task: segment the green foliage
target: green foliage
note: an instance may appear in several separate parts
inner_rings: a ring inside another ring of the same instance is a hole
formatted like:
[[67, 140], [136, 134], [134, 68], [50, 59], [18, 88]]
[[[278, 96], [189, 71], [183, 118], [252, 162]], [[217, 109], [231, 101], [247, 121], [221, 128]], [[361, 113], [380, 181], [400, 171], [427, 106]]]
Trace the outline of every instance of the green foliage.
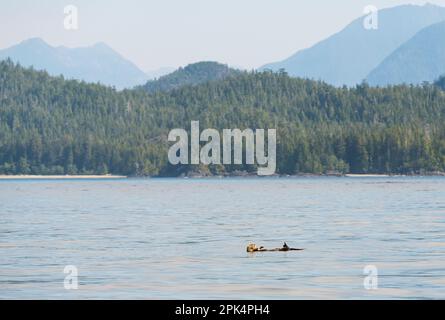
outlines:
[[167, 152], [170, 144], [167, 140], [168, 132], [174, 128], [190, 128], [190, 120], [199, 120], [202, 128], [215, 128], [219, 130], [226, 128], [276, 128], [278, 132], [277, 160], [279, 174], [342, 172], [361, 173], [418, 173], [445, 170], [445, 92], [433, 85], [372, 88], [365, 83], [353, 88], [336, 88], [320, 82], [290, 78], [284, 73], [240, 73], [235, 76], [163, 92], [148, 93], [140, 89], [118, 92], [105, 86], [69, 81], [15, 65], [10, 61], [0, 62], [0, 174], [95, 174], [154, 175], [177, 176], [188, 170], [199, 170], [207, 174], [218, 174], [242, 170], [253, 171], [251, 166], [212, 166], [208, 168], [176, 167], [167, 164]]
[[181, 68], [170, 74], [163, 76], [156, 80], [148, 81], [142, 88], [150, 93], [161, 91], [168, 91], [188, 85], [192, 86], [200, 84], [205, 82], [223, 79], [232, 76], [238, 75], [240, 71], [232, 69], [225, 65], [214, 62], [198, 62], [200, 63], [191, 64], [183, 68]]

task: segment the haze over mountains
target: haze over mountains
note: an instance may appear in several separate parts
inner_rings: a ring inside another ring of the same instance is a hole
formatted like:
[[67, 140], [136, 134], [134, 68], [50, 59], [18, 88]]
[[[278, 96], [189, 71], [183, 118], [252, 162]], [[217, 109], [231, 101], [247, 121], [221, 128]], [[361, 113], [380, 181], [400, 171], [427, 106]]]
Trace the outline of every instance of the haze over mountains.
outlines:
[[114, 86], [119, 89], [132, 87], [143, 83], [147, 80], [148, 76], [135, 65], [117, 53], [105, 43], [98, 43], [90, 47], [70, 48], [61, 46], [57, 47], [50, 46], [43, 40], [39, 38], [34, 38], [22, 42], [19, 44], [4, 50], [0, 50], [0, 61], [9, 57], [13, 61], [27, 67], [33, 67], [38, 70], [45, 70], [51, 75], [57, 76], [62, 74], [65, 78], [69, 78], [81, 80], [88, 82], [99, 82], [105, 85]]
[[[404, 5], [378, 11], [378, 30], [367, 30], [363, 24], [364, 17], [360, 17], [339, 32], [307, 49], [300, 51], [283, 61], [266, 65], [258, 70], [278, 71], [283, 69], [291, 76], [319, 80], [337, 86], [354, 86], [366, 79], [371, 85], [378, 86], [406, 83], [417, 84], [427, 81], [432, 82], [445, 73], [445, 7], [428, 4], [423, 6]], [[121, 89], [142, 86], [149, 92], [158, 91], [167, 91], [186, 85], [194, 85], [208, 81], [222, 79], [239, 71], [215, 62], [199, 62], [176, 70], [172, 68], [161, 68], [147, 73], [140, 70], [137, 66], [120, 55], [103, 42], [89, 47], [73, 48], [50, 46], [41, 39], [35, 38], [23, 42], [8, 49], [0, 50], [0, 61], [9, 58], [23, 66], [47, 71], [51, 75], [57, 76], [62, 74], [65, 78], [83, 80], [87, 82], [98, 82]]]
[[[179, 170], [168, 162], [168, 133], [173, 128], [188, 128], [191, 121], [198, 120], [203, 128], [278, 128], [277, 173], [287, 175], [313, 173], [317, 174], [346, 173], [425, 174], [445, 171], [445, 78], [444, 53], [445, 15], [444, 8], [429, 6], [405, 6], [381, 11], [379, 31], [366, 31], [373, 35], [361, 40], [358, 20], [337, 35], [298, 55], [295, 60], [308, 62], [298, 67], [322, 72], [316, 78], [341, 84], [366, 79], [376, 85], [410, 81], [414, 83], [437, 80], [434, 85], [373, 88], [364, 83], [351, 88], [337, 87], [318, 81], [292, 78], [283, 72], [254, 72], [240, 71], [216, 62], [198, 62], [147, 82], [147, 75], [103, 43], [91, 47], [72, 49], [48, 46], [42, 39], [32, 39], [0, 52], [0, 58], [12, 57], [20, 66], [9, 60], [0, 62], [0, 174], [113, 174], [138, 176], [237, 175], [239, 171], [248, 173], [257, 171], [253, 165], [237, 166], [184, 167]], [[111, 85], [121, 88], [135, 85], [133, 90], [118, 91], [106, 86], [64, 80], [51, 74]], [[24, 68], [31, 65], [50, 73]]]
[[99, 43], [93, 46], [80, 48], [52, 47], [40, 38], [32, 38], [8, 49], [0, 50], [0, 61], [9, 58], [14, 62], [26, 67], [33, 67], [38, 70], [46, 70], [50, 75], [57, 76], [62, 75], [68, 79], [76, 79], [94, 83], [99, 82], [104, 85], [113, 86], [119, 89], [131, 88], [143, 85], [147, 91], [152, 92], [156, 90], [167, 91], [185, 85], [195, 85], [207, 81], [220, 79], [239, 72], [227, 66], [216, 62], [198, 62], [176, 70], [171, 67], [164, 67], [144, 73], [135, 65], [121, 56], [104, 43]]
[[[292, 76], [321, 80], [337, 86], [345, 85], [352, 86], [361, 82], [385, 59], [407, 41], [414, 37], [418, 32], [427, 27], [445, 20], [445, 8], [438, 6], [427, 4], [423, 6], [406, 5], [380, 10], [378, 17], [378, 30], [366, 30], [363, 25], [363, 17], [357, 19], [341, 31], [325, 40], [318, 43], [310, 48], [300, 51], [283, 61], [266, 65], [260, 69], [270, 69], [274, 71], [284, 69]], [[429, 49], [427, 45], [419, 54], [427, 53]], [[413, 69], [417, 68], [414, 59]], [[382, 73], [389, 72], [381, 69]]]
[[425, 81], [431, 82], [433, 80], [438, 79], [441, 75], [445, 74], [445, 21], [440, 23], [430, 26], [422, 30], [411, 39], [405, 43], [384, 60], [377, 68], [373, 70], [367, 78], [369, 85], [378, 85], [382, 86], [391, 84], [393, 85], [406, 83], [409, 84], [420, 84]]

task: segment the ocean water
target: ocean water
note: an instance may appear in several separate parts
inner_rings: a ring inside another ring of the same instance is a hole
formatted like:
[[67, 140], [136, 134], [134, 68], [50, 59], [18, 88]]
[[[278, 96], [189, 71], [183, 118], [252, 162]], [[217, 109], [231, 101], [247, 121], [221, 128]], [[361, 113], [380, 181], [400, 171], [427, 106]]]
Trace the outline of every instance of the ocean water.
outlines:
[[[170, 179], [0, 181], [0, 299], [314, 299], [428, 299], [445, 298], [445, 177], [390, 177], [334, 178]], [[292, 247], [305, 248], [300, 252], [276, 252], [248, 254], [245, 249], [249, 241], [270, 248], [280, 247], [284, 240]], [[66, 265], [76, 266], [78, 274], [78, 290], [67, 290], [64, 286]], [[365, 286], [369, 279], [364, 272], [366, 265], [375, 268], [374, 287]]]

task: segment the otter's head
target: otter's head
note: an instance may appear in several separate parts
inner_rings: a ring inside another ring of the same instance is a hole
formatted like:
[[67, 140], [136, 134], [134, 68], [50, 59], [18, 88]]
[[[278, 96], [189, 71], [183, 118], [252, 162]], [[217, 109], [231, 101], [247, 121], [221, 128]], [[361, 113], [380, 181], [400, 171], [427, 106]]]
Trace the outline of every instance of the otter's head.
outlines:
[[247, 252], [251, 253], [254, 252], [258, 251], [258, 249], [256, 245], [254, 244], [249, 244], [247, 247]]

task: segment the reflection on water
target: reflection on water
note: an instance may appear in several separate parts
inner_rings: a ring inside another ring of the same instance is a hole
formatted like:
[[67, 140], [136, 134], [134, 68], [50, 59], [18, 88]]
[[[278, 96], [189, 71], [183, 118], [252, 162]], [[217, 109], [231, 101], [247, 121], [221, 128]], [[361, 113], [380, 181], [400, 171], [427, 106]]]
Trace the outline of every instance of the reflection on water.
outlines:
[[[192, 299], [224, 298], [281, 299], [319, 298], [323, 299], [426, 298], [445, 298], [445, 178], [398, 177], [394, 178], [300, 178], [278, 179], [150, 179], [66, 181], [0, 181], [0, 298], [42, 298], [75, 299], [79, 298]], [[245, 247], [249, 241], [268, 247], [278, 247], [285, 241], [291, 246], [307, 248], [302, 252], [246, 254]], [[379, 290], [365, 291], [363, 270], [366, 265], [376, 265], [379, 273]], [[75, 265], [79, 271], [79, 290], [64, 290], [65, 265]]]

